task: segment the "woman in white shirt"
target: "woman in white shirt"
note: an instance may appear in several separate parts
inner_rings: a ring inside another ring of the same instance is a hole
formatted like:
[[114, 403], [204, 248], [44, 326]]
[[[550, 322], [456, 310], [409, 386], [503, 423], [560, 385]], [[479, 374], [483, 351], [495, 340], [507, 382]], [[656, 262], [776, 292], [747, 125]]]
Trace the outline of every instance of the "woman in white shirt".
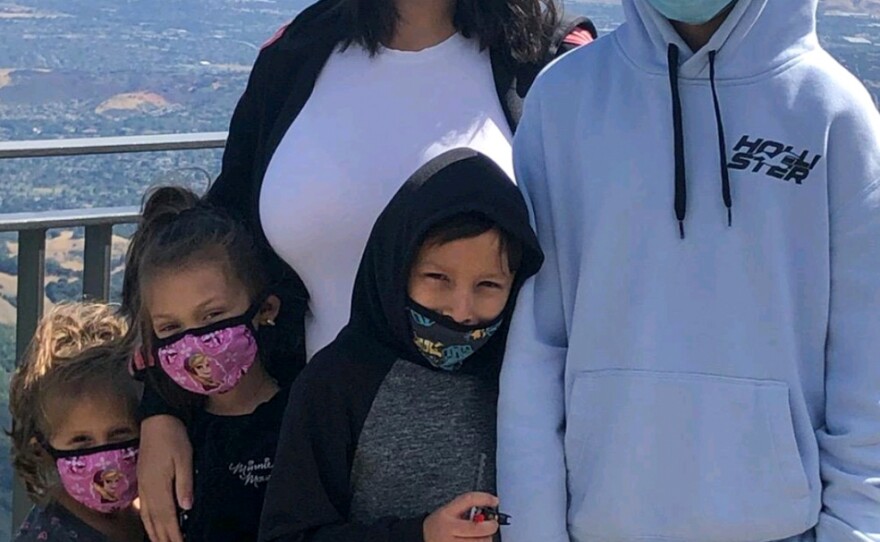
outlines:
[[[526, 91], [542, 67], [558, 55], [595, 38], [595, 27], [585, 18], [561, 20], [553, 0], [321, 0], [304, 11], [263, 46], [232, 119], [221, 174], [206, 196], [252, 227], [276, 284], [283, 284], [282, 311], [275, 328], [261, 335], [261, 348], [280, 348], [287, 354], [268, 358], [290, 360], [285, 366], [268, 368], [279, 381], [290, 383], [310, 356], [330, 342], [347, 321], [355, 273], [373, 221], [407, 177], [424, 163], [452, 147], [472, 147], [493, 159], [512, 177], [511, 142]], [[141, 432], [140, 490], [144, 522], [153, 542], [180, 542], [175, 500], [184, 510], [192, 506], [190, 446], [180, 416], [148, 387], [142, 407], [146, 417]], [[128, 299], [128, 310], [134, 310], [135, 299]]]

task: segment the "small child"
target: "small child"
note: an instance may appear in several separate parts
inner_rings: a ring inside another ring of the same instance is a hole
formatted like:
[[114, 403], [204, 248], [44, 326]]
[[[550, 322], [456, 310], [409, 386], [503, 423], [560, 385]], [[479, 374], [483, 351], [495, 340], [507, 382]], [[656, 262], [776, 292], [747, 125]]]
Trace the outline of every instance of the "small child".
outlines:
[[495, 508], [495, 417], [500, 367], [509, 318], [519, 286], [539, 269], [544, 258], [529, 223], [528, 209], [516, 187], [494, 162], [477, 152], [460, 148], [437, 157], [413, 175], [386, 207], [372, 230], [355, 283], [351, 319], [334, 342], [314, 357], [295, 385], [278, 449], [276, 471], [269, 485], [261, 527], [261, 541], [297, 540], [301, 542], [385, 540], [399, 542], [444, 542], [462, 539], [489, 540], [500, 528], [494, 517], [471, 512], [477, 507]]
[[27, 353], [10, 384], [11, 433], [14, 469], [24, 482], [30, 497], [37, 502], [15, 538], [15, 542], [142, 542], [144, 531], [133, 502], [137, 495], [136, 467], [139, 429], [136, 414], [140, 394], [138, 385], [130, 376], [127, 363], [132, 351], [125, 340], [126, 322], [107, 305], [85, 303], [60, 304], [42, 319]]
[[142, 222], [130, 245], [127, 260], [132, 272], [127, 288], [137, 288], [125, 294], [135, 313], [137, 337], [153, 363], [150, 377], [169, 404], [190, 405], [190, 411], [184, 412], [193, 449], [194, 485], [193, 508], [181, 514], [181, 529], [187, 541], [255, 541], [266, 484], [271, 474], [281, 420], [287, 401], [288, 389], [281, 389], [266, 369], [260, 333], [264, 326], [272, 326], [280, 308], [280, 299], [272, 294], [251, 235], [240, 223], [183, 188], [163, 187], [149, 193], [145, 202]]

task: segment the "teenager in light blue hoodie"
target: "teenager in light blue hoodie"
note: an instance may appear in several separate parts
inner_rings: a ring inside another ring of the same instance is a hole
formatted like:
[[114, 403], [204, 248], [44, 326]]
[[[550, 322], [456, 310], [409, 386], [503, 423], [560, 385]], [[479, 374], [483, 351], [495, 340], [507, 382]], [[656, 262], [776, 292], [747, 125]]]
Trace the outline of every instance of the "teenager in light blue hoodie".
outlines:
[[531, 92], [515, 142], [516, 175], [531, 207], [546, 261], [541, 273], [522, 289], [500, 381], [498, 482], [502, 506], [516, 519], [504, 542], [754, 542], [789, 538], [830, 542], [880, 541], [880, 116], [864, 87], [821, 48], [815, 32], [817, 0], [622, 0], [628, 21], [612, 34], [559, 60], [545, 72]]

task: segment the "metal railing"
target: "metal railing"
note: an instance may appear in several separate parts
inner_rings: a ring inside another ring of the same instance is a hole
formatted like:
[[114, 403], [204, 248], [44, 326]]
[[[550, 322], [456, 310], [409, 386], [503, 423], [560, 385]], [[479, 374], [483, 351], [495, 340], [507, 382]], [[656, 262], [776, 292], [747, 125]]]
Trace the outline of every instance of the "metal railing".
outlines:
[[[84, 298], [95, 300], [108, 300], [111, 269], [112, 231], [115, 225], [133, 223], [138, 220], [139, 211], [138, 207], [121, 207], [22, 213], [0, 214], [0, 232], [18, 232], [16, 324], [16, 360], [21, 359], [42, 314], [45, 291], [45, 272], [46, 234], [49, 229], [83, 227], [85, 231], [82, 288]], [[215, 149], [224, 147], [227, 133], [223, 132], [101, 138], [0, 142], [0, 159], [59, 157], [91, 155]], [[13, 532], [25, 517], [31, 505], [22, 485], [18, 481], [13, 489]]]

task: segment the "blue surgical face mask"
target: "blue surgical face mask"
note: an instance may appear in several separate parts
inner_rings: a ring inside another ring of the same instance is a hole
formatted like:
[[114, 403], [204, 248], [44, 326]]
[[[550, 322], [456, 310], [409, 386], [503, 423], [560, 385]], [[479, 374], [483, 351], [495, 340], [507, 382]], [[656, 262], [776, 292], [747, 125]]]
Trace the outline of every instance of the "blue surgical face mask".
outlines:
[[670, 20], [682, 22], [688, 24], [703, 24], [711, 20], [733, 2], [732, 0], [645, 0], [665, 17]]

